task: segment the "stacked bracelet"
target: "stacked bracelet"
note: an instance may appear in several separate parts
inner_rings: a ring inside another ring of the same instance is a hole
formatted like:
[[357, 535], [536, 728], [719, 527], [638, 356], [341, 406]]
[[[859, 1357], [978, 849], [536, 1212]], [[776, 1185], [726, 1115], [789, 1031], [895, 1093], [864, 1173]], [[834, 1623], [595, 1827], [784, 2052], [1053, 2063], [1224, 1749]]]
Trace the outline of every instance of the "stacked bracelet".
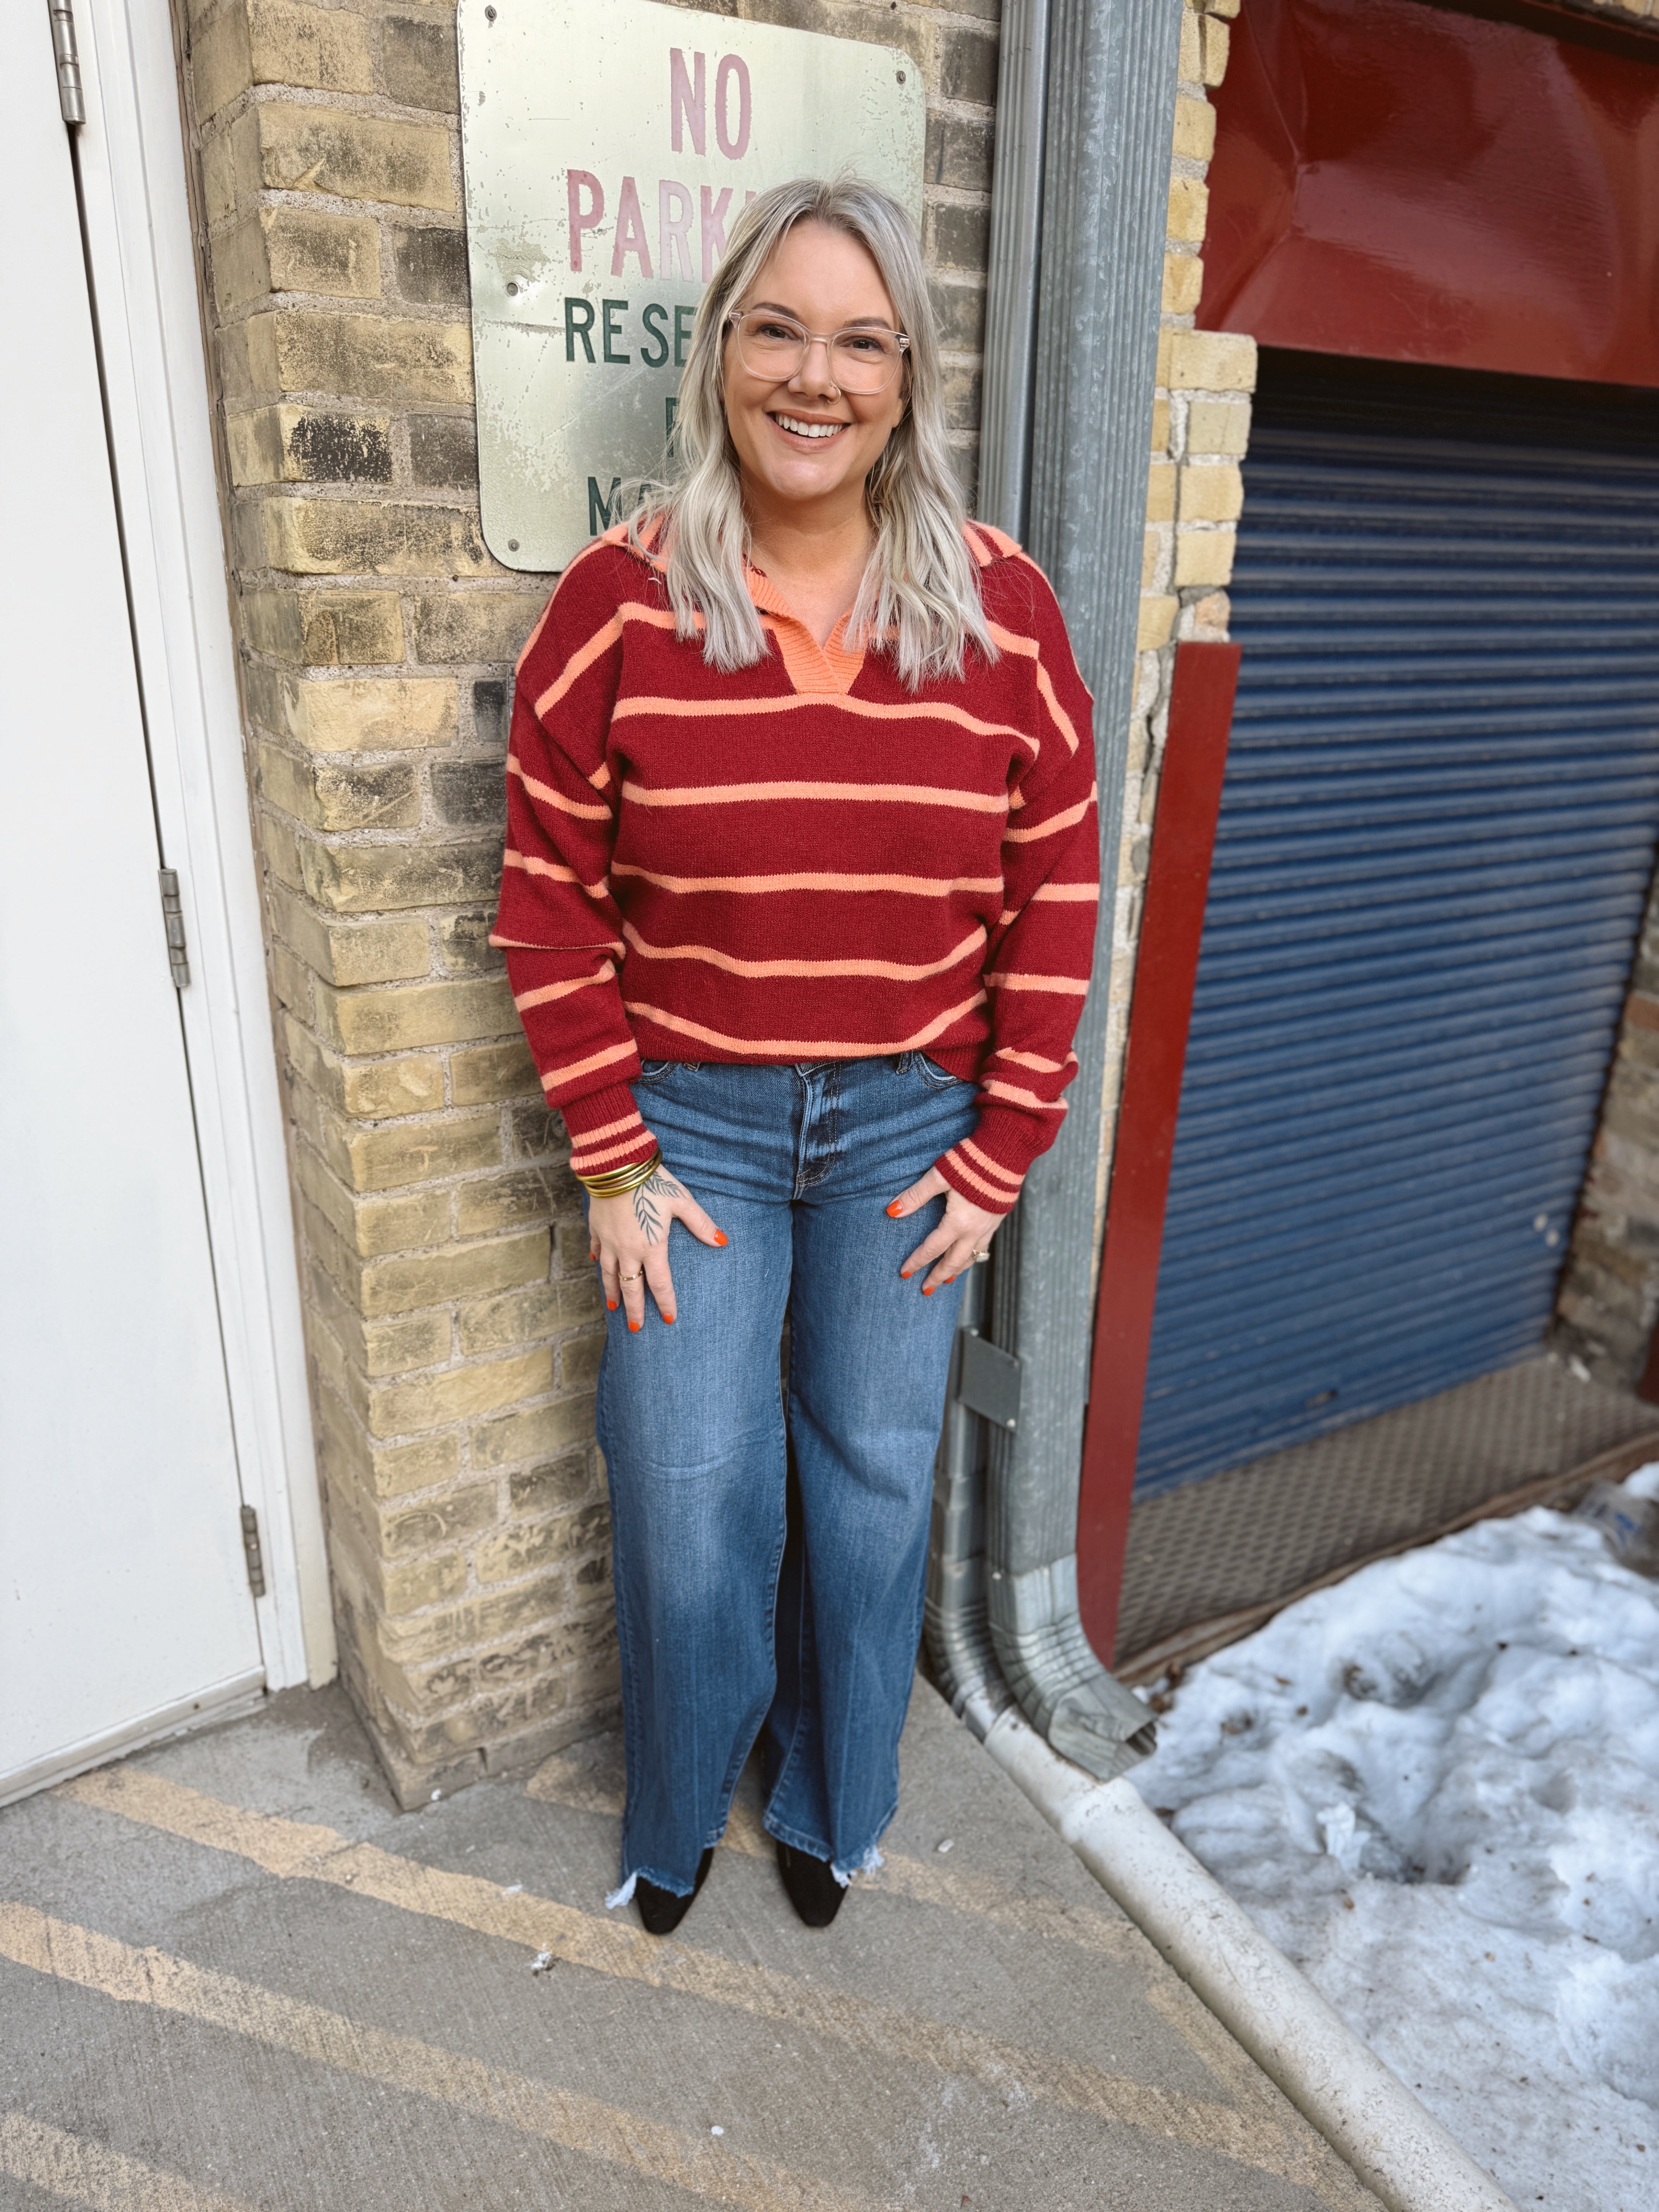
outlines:
[[662, 1164], [662, 1155], [659, 1146], [647, 1160], [596, 1176], [579, 1176], [577, 1179], [592, 1197], [600, 1198], [629, 1194], [647, 1182]]

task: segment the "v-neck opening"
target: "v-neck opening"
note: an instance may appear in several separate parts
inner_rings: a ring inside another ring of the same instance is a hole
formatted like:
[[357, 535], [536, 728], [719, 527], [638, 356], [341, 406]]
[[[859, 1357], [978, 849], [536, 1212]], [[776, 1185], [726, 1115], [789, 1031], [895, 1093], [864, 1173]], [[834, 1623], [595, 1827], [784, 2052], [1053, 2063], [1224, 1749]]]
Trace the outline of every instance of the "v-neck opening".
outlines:
[[766, 625], [775, 641], [789, 681], [798, 693], [847, 696], [865, 663], [866, 647], [853, 647], [846, 641], [850, 611], [838, 620], [828, 640], [822, 644], [764, 572], [745, 562], [745, 575], [751, 599], [762, 614], [771, 618]]

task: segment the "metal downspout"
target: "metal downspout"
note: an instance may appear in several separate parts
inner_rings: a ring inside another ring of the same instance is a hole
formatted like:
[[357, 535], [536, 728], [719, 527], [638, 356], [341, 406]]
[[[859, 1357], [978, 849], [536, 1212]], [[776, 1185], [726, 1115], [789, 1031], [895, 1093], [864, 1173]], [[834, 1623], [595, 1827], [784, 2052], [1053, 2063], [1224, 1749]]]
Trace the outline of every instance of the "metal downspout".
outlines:
[[1122, 1771], [1152, 1741], [1147, 1710], [1108, 1674], [1089, 1646], [1078, 1614], [1075, 1546], [1082, 1437], [1087, 1390], [1107, 1002], [1129, 721], [1181, 18], [1180, 0], [1004, 0], [979, 512], [1024, 542], [1054, 583], [1096, 708], [1103, 873], [1095, 979], [1075, 1042], [1081, 1068], [1060, 1138], [1030, 1175], [1022, 1202], [997, 1239], [988, 1335], [1019, 1359], [1021, 1401], [1016, 1429], [987, 1428], [983, 1514], [976, 1513], [975, 1419], [953, 1405], [941, 1449], [928, 1602], [929, 1645], [947, 1692], [982, 1731], [1012, 1692], [1031, 1723], [1060, 1752], [1101, 1778]]

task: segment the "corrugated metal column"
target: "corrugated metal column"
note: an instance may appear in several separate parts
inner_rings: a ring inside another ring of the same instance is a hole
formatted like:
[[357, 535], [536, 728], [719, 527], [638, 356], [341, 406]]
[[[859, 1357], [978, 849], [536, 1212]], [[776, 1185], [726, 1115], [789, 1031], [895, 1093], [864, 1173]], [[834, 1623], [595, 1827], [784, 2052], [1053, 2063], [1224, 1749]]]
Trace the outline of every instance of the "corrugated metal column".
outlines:
[[[1009, 252], [1017, 252], [1037, 179], [1030, 121], [1042, 71], [1038, 20], [1011, 4], [1003, 33], [1019, 40], [1006, 59], [1000, 109], [1025, 133], [1000, 146], [988, 399], [1001, 409], [986, 432], [995, 520], [1019, 532], [1056, 586], [1096, 707], [1104, 879], [1095, 981], [1076, 1040], [1081, 1067], [1060, 1139], [1032, 1173], [1019, 1209], [998, 1238], [991, 1334], [1022, 1361], [1022, 1406], [1014, 1435], [993, 1431], [986, 1527], [990, 1626], [999, 1660], [1031, 1720], [1060, 1748], [1100, 1773], [1123, 1764], [1122, 1741], [1145, 1714], [1105, 1677], [1085, 1642], [1077, 1614], [1075, 1539], [1091, 1316], [1091, 1289], [1110, 945], [1130, 708], [1181, 15], [1176, 0], [1048, 0], [1048, 109], [1040, 180], [1042, 217], [1034, 349]], [[1032, 413], [1029, 472], [1021, 466], [1026, 392]], [[940, 1553], [934, 1583], [942, 1598], [951, 1562]], [[1029, 515], [1018, 513], [1029, 480]]]

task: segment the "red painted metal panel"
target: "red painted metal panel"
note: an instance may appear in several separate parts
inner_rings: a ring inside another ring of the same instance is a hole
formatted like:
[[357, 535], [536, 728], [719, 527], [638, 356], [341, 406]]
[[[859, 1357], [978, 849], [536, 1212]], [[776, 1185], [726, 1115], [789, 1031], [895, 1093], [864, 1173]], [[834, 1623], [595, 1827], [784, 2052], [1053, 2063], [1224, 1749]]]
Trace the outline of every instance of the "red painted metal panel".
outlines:
[[1659, 386], [1659, 35], [1575, 19], [1536, 0], [1511, 0], [1512, 21], [1407, 0], [1251, 0], [1236, 23], [1218, 111], [1200, 327], [1246, 332], [1276, 347], [1634, 386]]
[[1237, 645], [1184, 642], [1176, 648], [1164, 759], [1161, 772], [1133, 1001], [1096, 1317], [1078, 1533], [1080, 1608], [1085, 1628], [1096, 1650], [1109, 1663], [1115, 1635], [1170, 1173], [1195, 977], [1241, 649]]

